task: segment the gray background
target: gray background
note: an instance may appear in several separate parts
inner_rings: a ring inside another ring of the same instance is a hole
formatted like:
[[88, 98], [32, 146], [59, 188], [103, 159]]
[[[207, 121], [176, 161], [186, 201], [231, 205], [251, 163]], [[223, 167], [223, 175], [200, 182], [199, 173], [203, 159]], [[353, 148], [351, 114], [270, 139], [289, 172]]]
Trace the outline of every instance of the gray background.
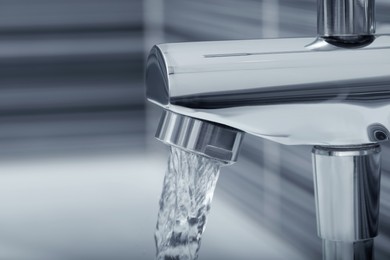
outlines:
[[[148, 50], [156, 43], [169, 42], [311, 36], [316, 35], [316, 0], [86, 0], [0, 0], [0, 260], [45, 260], [154, 259], [153, 233], [168, 150], [152, 138], [161, 110], [146, 103], [144, 98], [143, 71]], [[294, 260], [321, 259], [321, 244], [316, 235], [316, 229], [310, 151], [310, 147], [287, 147], [247, 135], [238, 164], [222, 170], [200, 254], [200, 259], [289, 259]], [[375, 242], [378, 259], [390, 259], [390, 181], [389, 146], [384, 144], [380, 227], [382, 232]], [[377, 0], [377, 32], [390, 33], [390, 2], [383, 0]]]

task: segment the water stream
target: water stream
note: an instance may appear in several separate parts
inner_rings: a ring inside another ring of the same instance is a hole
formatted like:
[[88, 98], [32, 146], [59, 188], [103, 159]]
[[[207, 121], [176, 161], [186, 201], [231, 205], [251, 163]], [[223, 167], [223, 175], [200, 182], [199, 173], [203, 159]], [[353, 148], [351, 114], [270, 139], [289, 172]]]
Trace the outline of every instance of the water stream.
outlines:
[[206, 225], [206, 218], [209, 211], [214, 191], [219, 174], [221, 163], [212, 159], [173, 147], [171, 147], [167, 170], [165, 175], [164, 184], [159, 206], [160, 206], [156, 228], [155, 237], [157, 253], [156, 260], [193, 260], [197, 259], [201, 241], [201, 237]]

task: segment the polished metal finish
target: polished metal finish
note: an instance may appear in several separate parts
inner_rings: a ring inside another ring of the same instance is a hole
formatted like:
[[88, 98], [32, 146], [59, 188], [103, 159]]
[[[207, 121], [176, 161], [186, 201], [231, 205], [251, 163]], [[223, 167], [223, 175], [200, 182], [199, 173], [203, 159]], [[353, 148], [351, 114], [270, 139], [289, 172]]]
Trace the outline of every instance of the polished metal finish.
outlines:
[[161, 118], [156, 134], [156, 138], [169, 145], [175, 146], [180, 148], [219, 160], [229, 164], [234, 163], [237, 159], [239, 150], [244, 133], [236, 129], [221, 125], [180, 115], [169, 111], [164, 111]]
[[373, 238], [368, 240], [364, 240], [353, 242], [340, 242], [327, 240], [323, 240], [323, 260], [374, 260], [374, 242]]
[[[390, 50], [390, 35], [379, 36], [372, 44], [363, 48], [353, 49], [339, 48], [320, 38], [312, 44], [313, 39], [305, 38], [255, 40], [164, 44], [153, 47], [148, 60], [146, 73], [147, 99], [167, 109], [180, 114], [233, 127], [249, 133], [281, 143], [291, 145], [302, 144], [325, 145], [345, 145], [369, 143], [387, 140], [390, 127]], [[376, 126], [380, 126], [380, 132], [375, 131]]]
[[380, 177], [380, 146], [376, 143], [390, 139], [390, 35], [375, 36], [374, 0], [318, 0], [318, 39], [302, 38], [164, 44], [153, 46], [147, 62], [146, 80], [148, 100], [166, 109], [160, 122], [156, 137], [165, 143], [230, 163], [235, 161], [243, 135], [242, 131], [287, 145], [318, 145], [313, 150], [314, 174], [318, 234], [324, 241], [324, 259], [354, 260], [359, 259], [373, 259], [373, 239], [378, 232]]
[[313, 152], [315, 195], [317, 214], [317, 220], [318, 234], [322, 239], [343, 242], [351, 242], [370, 239], [374, 238], [378, 232], [380, 181], [381, 166], [380, 159], [380, 146], [377, 144], [368, 144], [368, 145], [345, 147], [314, 147]]
[[344, 38], [346, 40], [355, 38], [355, 40], [364, 36], [372, 36], [375, 32], [375, 0], [318, 0], [318, 34], [322, 37], [335, 37]]
[[323, 239], [324, 259], [356, 260], [373, 258], [373, 239], [378, 233], [380, 178], [380, 147], [377, 142], [390, 140], [390, 35], [375, 36], [374, 0], [318, 0], [318, 39], [304, 38], [162, 44], [153, 47], [147, 61], [146, 80], [148, 100], [165, 109], [156, 136], [163, 142], [229, 163], [235, 162], [243, 135], [242, 131], [287, 145], [316, 145], [313, 150], [314, 176], [318, 234]]

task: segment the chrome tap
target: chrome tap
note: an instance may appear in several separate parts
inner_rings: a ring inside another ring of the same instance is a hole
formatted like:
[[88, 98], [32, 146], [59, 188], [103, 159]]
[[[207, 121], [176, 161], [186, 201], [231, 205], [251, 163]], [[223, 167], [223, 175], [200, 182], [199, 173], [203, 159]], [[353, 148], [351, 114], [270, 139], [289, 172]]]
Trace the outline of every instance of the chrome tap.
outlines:
[[318, 35], [316, 39], [302, 38], [160, 44], [152, 48], [147, 64], [146, 80], [148, 100], [165, 109], [155, 137], [168, 144], [176, 146], [230, 163], [235, 162], [244, 132], [287, 145], [313, 145], [314, 182], [317, 213], [318, 234], [324, 241], [324, 259], [372, 259], [373, 255], [373, 239], [378, 233], [380, 178], [380, 143], [390, 138], [390, 35], [375, 35], [374, 0], [318, 0]]

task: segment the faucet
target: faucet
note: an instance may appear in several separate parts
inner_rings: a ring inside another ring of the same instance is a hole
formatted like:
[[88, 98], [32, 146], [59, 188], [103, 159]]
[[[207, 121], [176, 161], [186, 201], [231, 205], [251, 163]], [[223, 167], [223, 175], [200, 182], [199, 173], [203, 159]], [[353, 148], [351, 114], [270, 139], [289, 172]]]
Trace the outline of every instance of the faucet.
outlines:
[[148, 58], [146, 72], [146, 95], [148, 100], [164, 108], [156, 136], [162, 142], [232, 164], [237, 160], [240, 146], [245, 133], [268, 139], [286, 145], [313, 145], [312, 152], [318, 236], [323, 240], [324, 259], [374, 259], [374, 238], [378, 233], [381, 164], [380, 159], [381, 148], [380, 143], [390, 139], [390, 35], [375, 35], [375, 0], [318, 0], [317, 36], [314, 40], [310, 38], [271, 39], [161, 44], [153, 47]]

